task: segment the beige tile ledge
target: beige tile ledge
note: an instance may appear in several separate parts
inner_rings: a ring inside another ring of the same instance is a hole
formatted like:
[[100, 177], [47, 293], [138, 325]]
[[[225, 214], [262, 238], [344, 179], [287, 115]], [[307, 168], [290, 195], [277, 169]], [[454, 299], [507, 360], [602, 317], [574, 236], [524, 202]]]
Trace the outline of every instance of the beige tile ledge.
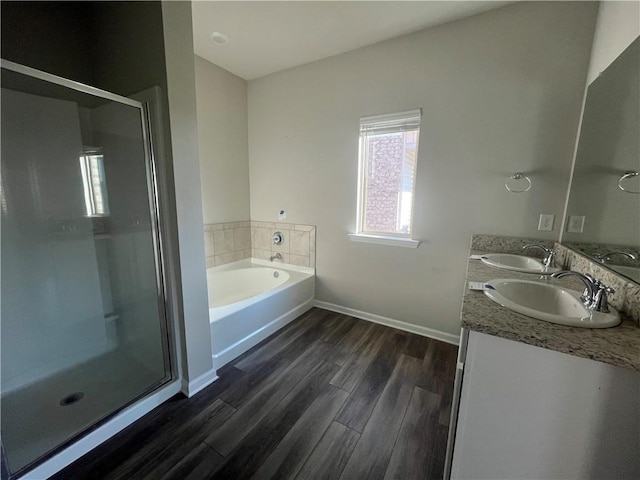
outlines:
[[[508, 278], [533, 279], [534, 275], [517, 273], [490, 267], [477, 260], [469, 259], [461, 315], [462, 327], [483, 333], [580, 357], [590, 359], [633, 370], [640, 371], [640, 327], [626, 317], [618, 327], [603, 329], [586, 329], [559, 325], [530, 318], [502, 307], [488, 299], [481, 291], [472, 291], [467, 288], [469, 281], [486, 281], [496, 278]], [[575, 279], [563, 279], [560, 283], [576, 290], [582, 290], [581, 283]], [[481, 250], [474, 250], [469, 254], [483, 254], [488, 252]]]

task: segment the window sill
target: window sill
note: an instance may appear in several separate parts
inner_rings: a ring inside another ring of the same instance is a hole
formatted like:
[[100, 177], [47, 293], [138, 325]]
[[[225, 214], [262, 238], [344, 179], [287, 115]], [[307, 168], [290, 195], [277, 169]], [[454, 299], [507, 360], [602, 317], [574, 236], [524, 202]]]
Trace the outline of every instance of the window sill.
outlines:
[[377, 235], [365, 234], [360, 233], [358, 234], [348, 234], [349, 240], [356, 242], [368, 243], [409, 248], [418, 248], [420, 241], [407, 238]]

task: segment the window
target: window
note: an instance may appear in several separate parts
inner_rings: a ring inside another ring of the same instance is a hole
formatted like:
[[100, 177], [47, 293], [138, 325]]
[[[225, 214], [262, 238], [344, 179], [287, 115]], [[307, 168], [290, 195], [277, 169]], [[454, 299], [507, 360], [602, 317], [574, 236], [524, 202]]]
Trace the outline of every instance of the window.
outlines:
[[359, 178], [358, 189], [357, 231], [355, 237], [375, 237], [401, 239], [410, 241], [412, 232], [412, 218], [421, 109], [397, 113], [360, 118]]
[[103, 154], [99, 151], [85, 151], [80, 158], [80, 162], [84, 191], [85, 203], [88, 216], [95, 217], [109, 215], [108, 197], [106, 183]]

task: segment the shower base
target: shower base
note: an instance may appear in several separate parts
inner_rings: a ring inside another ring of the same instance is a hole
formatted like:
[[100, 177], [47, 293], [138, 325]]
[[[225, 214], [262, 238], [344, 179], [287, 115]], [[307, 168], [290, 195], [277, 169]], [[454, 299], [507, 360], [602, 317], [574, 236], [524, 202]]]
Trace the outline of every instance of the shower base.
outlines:
[[122, 350], [116, 349], [92, 360], [10, 393], [2, 398], [2, 433], [4, 448], [11, 471], [15, 472], [49, 453], [106, 417], [134, 399], [163, 383], [164, 371], [151, 371]]

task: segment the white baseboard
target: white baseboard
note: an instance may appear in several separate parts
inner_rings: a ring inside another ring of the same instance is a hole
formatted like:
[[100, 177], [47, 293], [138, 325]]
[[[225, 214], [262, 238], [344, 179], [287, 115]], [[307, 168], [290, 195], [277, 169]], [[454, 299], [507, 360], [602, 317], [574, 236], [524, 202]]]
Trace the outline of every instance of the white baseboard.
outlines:
[[314, 298], [310, 299], [299, 305], [247, 336], [227, 348], [216, 354], [212, 355], [214, 367], [221, 367], [259, 343], [310, 309], [314, 306]]
[[427, 337], [455, 345], [459, 345], [459, 335], [456, 335], [422, 326], [417, 325], [386, 317], [322, 301], [316, 300], [313, 305], [320, 308], [347, 315], [368, 321]]
[[40, 480], [48, 478], [61, 470], [85, 454], [121, 431], [180, 391], [180, 385], [179, 381], [174, 382], [125, 409], [119, 413], [115, 417], [86, 435], [45, 462], [20, 477], [20, 480]]
[[191, 381], [184, 378], [182, 380], [182, 391], [186, 396], [190, 398], [212, 383], [218, 379], [217, 373], [215, 367], [208, 371]]

